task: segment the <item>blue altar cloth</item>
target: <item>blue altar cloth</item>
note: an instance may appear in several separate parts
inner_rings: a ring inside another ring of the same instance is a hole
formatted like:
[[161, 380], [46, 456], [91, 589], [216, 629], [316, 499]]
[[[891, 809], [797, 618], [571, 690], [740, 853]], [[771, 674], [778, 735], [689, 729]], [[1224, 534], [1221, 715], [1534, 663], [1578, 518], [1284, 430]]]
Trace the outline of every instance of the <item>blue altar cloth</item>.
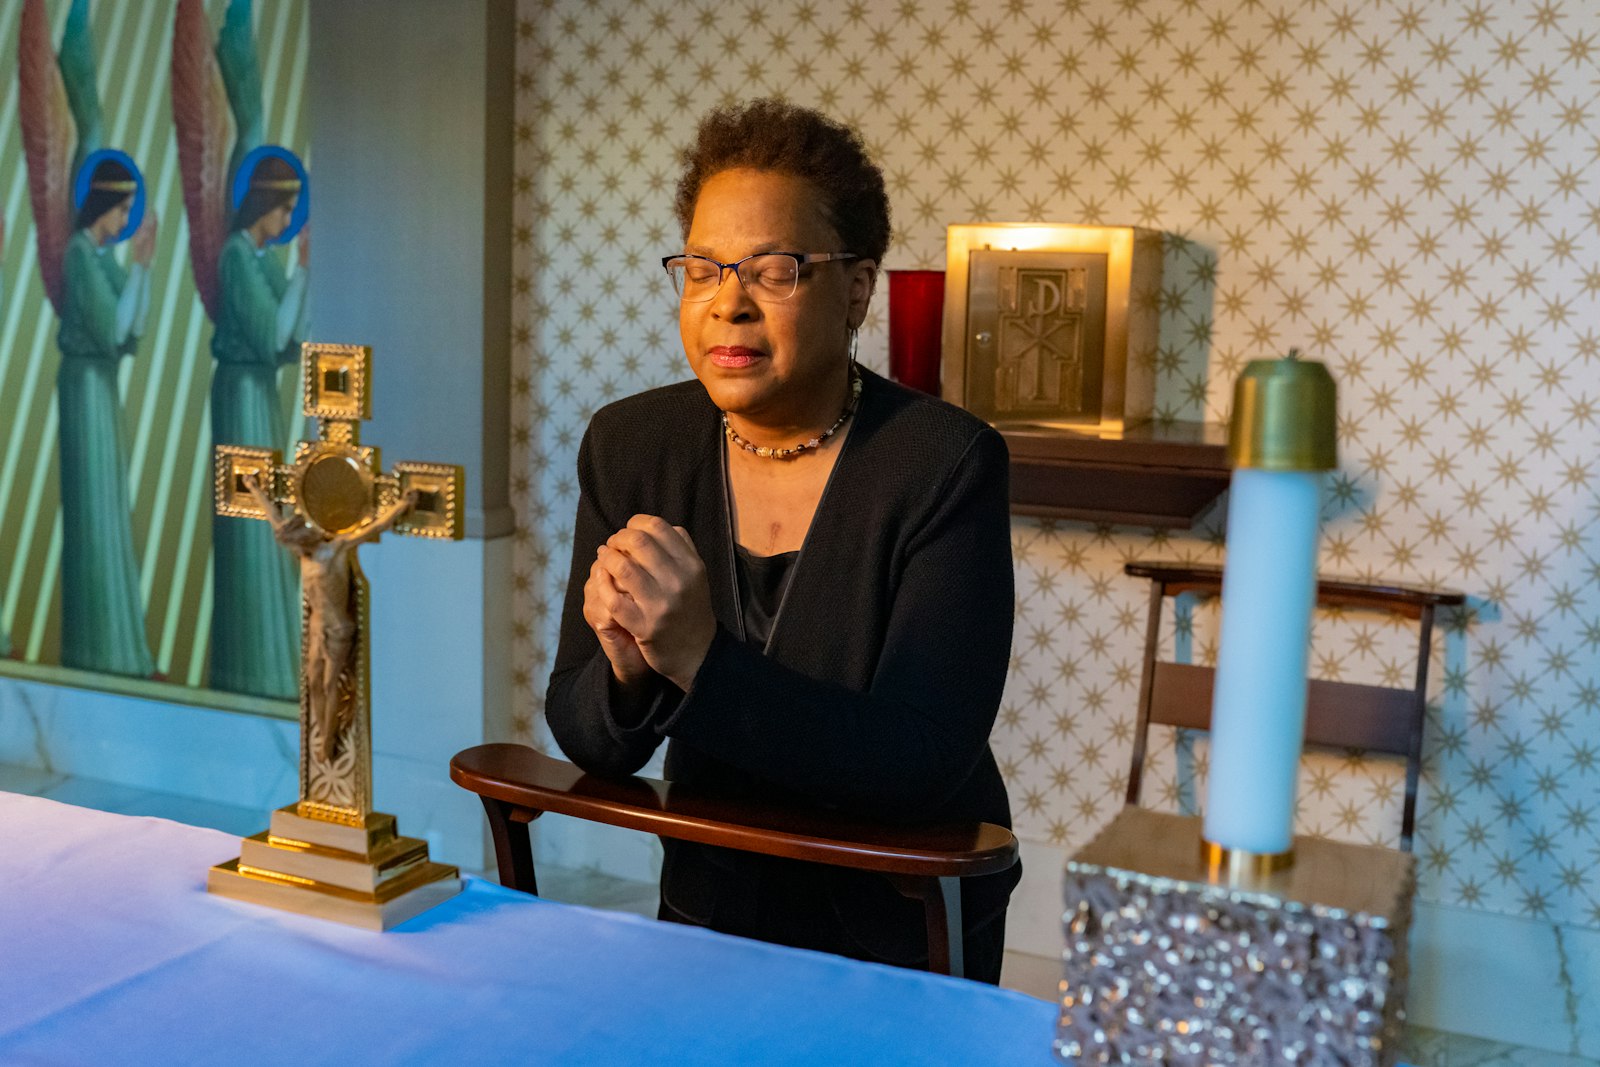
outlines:
[[692, 1065], [1050, 1065], [1055, 1005], [967, 981], [753, 942], [688, 927], [546, 901], [471, 878], [463, 894], [383, 935], [207, 895], [206, 868], [239, 854], [236, 837], [163, 820], [115, 815], [0, 792], [0, 1062], [57, 1064], [254, 1062], [367, 1064]]

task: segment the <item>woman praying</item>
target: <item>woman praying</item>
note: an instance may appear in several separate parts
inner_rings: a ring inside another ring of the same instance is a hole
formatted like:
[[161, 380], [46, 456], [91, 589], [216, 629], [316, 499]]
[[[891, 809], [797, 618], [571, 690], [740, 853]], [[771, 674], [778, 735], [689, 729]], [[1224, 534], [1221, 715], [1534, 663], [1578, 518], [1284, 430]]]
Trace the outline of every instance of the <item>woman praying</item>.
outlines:
[[[891, 233], [885, 182], [855, 132], [805, 108], [767, 99], [708, 114], [688, 155], [675, 203], [685, 244], [663, 262], [677, 292], [682, 346], [695, 379], [621, 400], [596, 413], [580, 447], [573, 559], [546, 708], [552, 732], [568, 757], [591, 774], [634, 774], [666, 739], [665, 777], [707, 793], [777, 800], [888, 822], [1010, 821], [1008, 796], [988, 743], [1007, 671], [1014, 610], [1005, 446], [999, 434], [975, 416], [858, 367], [853, 354]], [[911, 967], [928, 965], [924, 909], [875, 874], [666, 840], [659, 915], [743, 936]], [[1007, 900], [1021, 873], [1019, 867], [962, 882], [966, 975], [999, 981]]]

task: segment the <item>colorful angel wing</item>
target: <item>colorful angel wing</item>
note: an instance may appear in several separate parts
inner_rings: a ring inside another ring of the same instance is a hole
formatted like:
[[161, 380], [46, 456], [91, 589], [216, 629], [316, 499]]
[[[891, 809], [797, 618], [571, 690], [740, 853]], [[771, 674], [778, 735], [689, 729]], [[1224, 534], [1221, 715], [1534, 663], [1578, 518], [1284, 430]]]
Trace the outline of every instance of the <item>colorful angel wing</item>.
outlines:
[[30, 198], [35, 222], [40, 270], [48, 297], [59, 314], [62, 309], [64, 257], [72, 226], [72, 168], [77, 138], [65, 86], [51, 39], [51, 27], [44, 0], [25, 0], [20, 20], [18, 48], [19, 111], [29, 176]]
[[260, 68], [255, 38], [252, 0], [229, 0], [216, 46], [216, 57], [233, 115], [237, 139], [230, 159], [228, 174], [230, 183], [243, 159], [263, 142], [264, 109]]
[[93, 40], [89, 22], [88, 0], [72, 0], [62, 35], [58, 61], [68, 104], [76, 127], [77, 144], [72, 163], [72, 173], [74, 177], [90, 155], [104, 147], [101, 111], [96, 75]]
[[228, 161], [233, 126], [228, 101], [214, 51], [213, 39], [203, 0], [178, 0], [172, 51], [171, 94], [185, 204], [189, 222], [191, 263], [196, 286], [209, 316], [215, 321], [218, 310], [218, 269], [222, 247], [227, 237], [229, 180]]

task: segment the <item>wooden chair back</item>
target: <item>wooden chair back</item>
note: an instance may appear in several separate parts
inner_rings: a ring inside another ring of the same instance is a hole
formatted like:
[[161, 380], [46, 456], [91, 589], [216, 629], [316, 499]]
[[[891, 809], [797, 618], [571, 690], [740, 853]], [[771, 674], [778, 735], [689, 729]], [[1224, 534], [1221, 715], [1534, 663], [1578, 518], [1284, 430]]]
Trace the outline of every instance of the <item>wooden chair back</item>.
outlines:
[[613, 779], [591, 776], [569, 762], [549, 757], [526, 745], [500, 743], [477, 746], [460, 752], [451, 760], [450, 777], [459, 785], [479, 795], [486, 809], [502, 885], [537, 894], [528, 823], [545, 811], [642, 831], [664, 837], [884, 874], [902, 894], [923, 901], [929, 941], [929, 970], [962, 975], [962, 931], [959, 878], [1002, 872], [1018, 861], [1018, 841], [1008, 829], [992, 824], [889, 826], [751, 800], [729, 800], [647, 777]]
[[[1324, 578], [1318, 582], [1317, 603], [1319, 607], [1352, 607], [1389, 612], [1418, 622], [1418, 653], [1413, 685], [1405, 689], [1314, 679], [1309, 681], [1305, 738], [1308, 745], [1371, 751], [1405, 758], [1406, 784], [1400, 848], [1408, 853], [1412, 847], [1421, 759], [1431, 641], [1436, 609], [1464, 604], [1463, 593]], [[1213, 565], [1135, 561], [1124, 565], [1125, 574], [1152, 582], [1132, 763], [1128, 778], [1127, 803], [1139, 804], [1150, 725], [1157, 724], [1204, 731], [1210, 728], [1214, 672], [1212, 668], [1157, 660], [1164, 599], [1189, 592], [1206, 597], [1220, 596], [1223, 569]]]

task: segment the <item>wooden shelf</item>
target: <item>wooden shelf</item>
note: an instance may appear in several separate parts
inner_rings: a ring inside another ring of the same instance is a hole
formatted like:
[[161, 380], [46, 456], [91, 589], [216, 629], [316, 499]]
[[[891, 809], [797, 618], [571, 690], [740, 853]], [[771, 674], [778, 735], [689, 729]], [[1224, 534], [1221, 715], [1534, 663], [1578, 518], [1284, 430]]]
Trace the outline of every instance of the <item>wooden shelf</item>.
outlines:
[[1010, 493], [1013, 513], [1100, 523], [1186, 529], [1228, 486], [1230, 473], [1226, 457], [1226, 426], [1196, 422], [1140, 423], [1115, 434], [1035, 423], [996, 423], [1011, 453]]

